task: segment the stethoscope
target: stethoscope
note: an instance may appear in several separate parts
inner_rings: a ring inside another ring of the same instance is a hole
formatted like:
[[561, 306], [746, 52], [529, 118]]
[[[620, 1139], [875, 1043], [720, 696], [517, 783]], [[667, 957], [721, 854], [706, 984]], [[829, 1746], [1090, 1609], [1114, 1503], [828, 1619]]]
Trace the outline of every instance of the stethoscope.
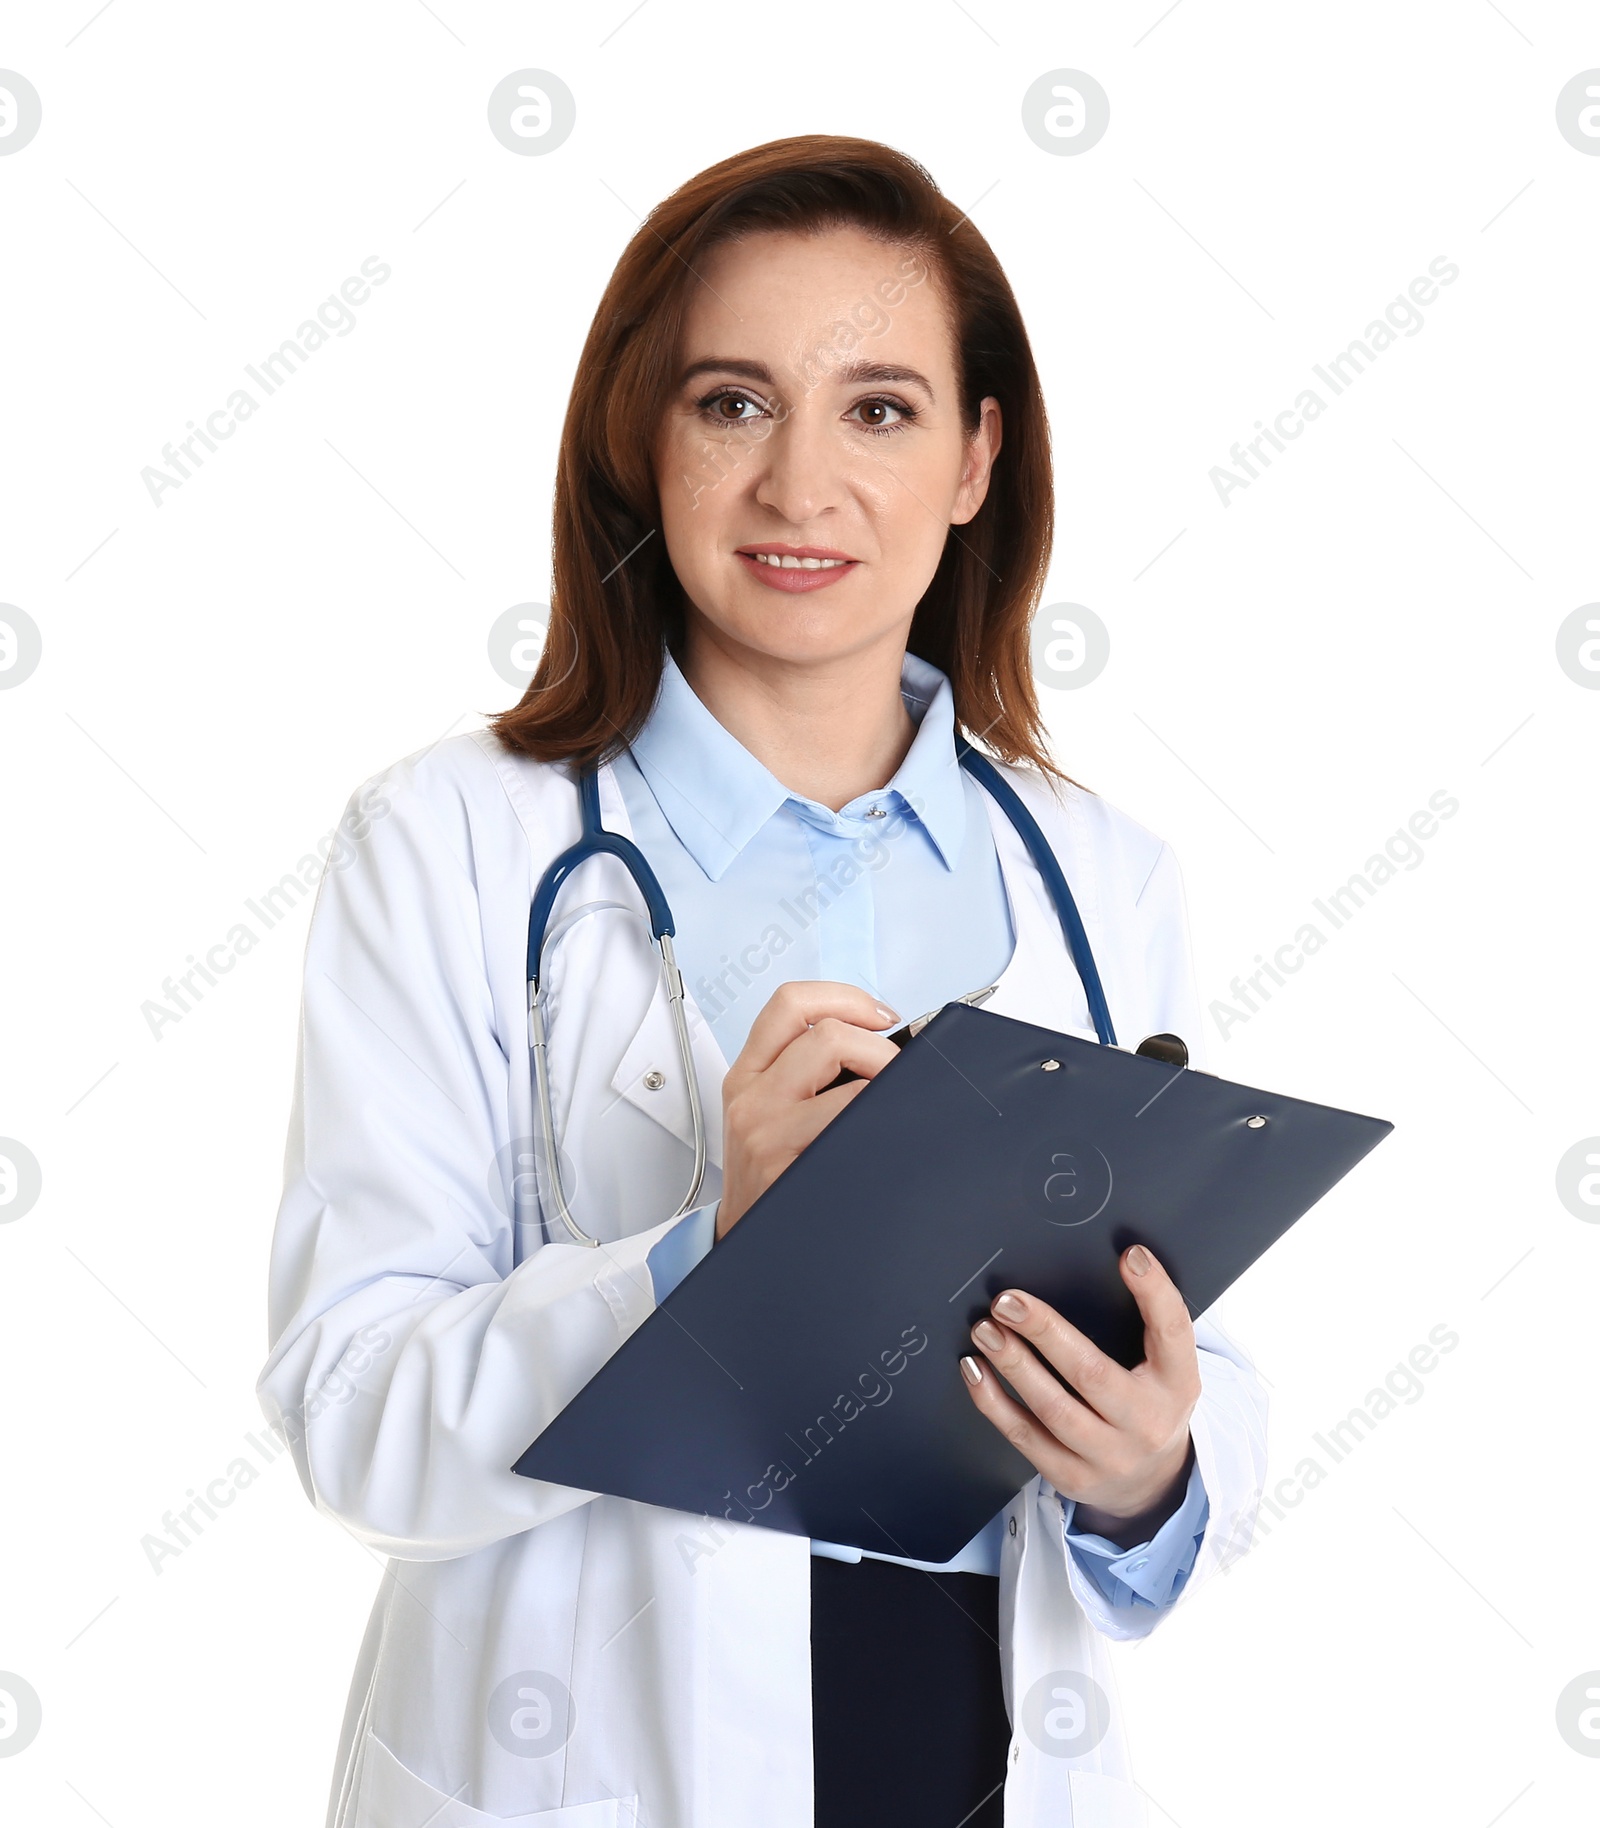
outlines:
[[[579, 776], [582, 813], [582, 836], [547, 868], [536, 886], [530, 912], [527, 949], [530, 1048], [532, 1052], [539, 1134], [552, 1205], [575, 1242], [597, 1248], [600, 1241], [581, 1229], [569, 1207], [559, 1165], [540, 978], [545, 935], [559, 890], [583, 862], [602, 853], [614, 856], [626, 867], [646, 904], [652, 938], [657, 946], [690, 1107], [695, 1162], [689, 1187], [671, 1218], [680, 1218], [693, 1209], [703, 1181], [707, 1157], [705, 1124], [684, 1003], [684, 987], [672, 946], [675, 925], [667, 899], [650, 864], [632, 840], [606, 830], [602, 825], [597, 771], [585, 769]], [[1118, 1045], [1090, 944], [1067, 880], [1044, 834], [1019, 796], [994, 765], [970, 746], [960, 746], [959, 761], [1001, 807], [1024, 842], [1052, 897], [1101, 1045]]]

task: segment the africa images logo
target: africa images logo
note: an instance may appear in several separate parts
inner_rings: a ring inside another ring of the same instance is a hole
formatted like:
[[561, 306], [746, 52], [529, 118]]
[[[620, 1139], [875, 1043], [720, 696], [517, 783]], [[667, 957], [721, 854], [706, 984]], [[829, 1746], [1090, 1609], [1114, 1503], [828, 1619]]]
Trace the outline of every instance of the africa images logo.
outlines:
[[1044, 1216], [1049, 1224], [1072, 1228], [1099, 1217], [1110, 1201], [1114, 1177], [1108, 1158], [1096, 1146], [1066, 1137], [1053, 1143], [1045, 1159], [1042, 1193], [1047, 1209]]

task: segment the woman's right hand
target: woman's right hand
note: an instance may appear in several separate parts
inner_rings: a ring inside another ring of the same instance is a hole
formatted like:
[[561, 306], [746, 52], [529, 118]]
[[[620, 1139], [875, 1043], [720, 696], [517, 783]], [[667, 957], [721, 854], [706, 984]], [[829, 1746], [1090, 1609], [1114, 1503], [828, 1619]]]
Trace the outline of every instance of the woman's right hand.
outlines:
[[[741, 1052], [728, 1071], [723, 1084], [723, 1182], [715, 1235], [720, 1240], [759, 1196], [899, 1050], [881, 1030], [894, 1027], [901, 1019], [860, 988], [839, 982], [799, 980], [780, 985], [755, 1019]], [[861, 1078], [829, 1091], [822, 1091], [846, 1066]]]

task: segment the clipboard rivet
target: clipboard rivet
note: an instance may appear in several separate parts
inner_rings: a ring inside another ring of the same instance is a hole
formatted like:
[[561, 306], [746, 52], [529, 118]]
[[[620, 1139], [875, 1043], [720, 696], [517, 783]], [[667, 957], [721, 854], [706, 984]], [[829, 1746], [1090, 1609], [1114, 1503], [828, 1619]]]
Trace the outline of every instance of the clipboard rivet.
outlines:
[[643, 1084], [649, 1091], [656, 1091], [662, 1089], [666, 1082], [664, 1073], [652, 1068], [643, 1078]]
[[1245, 1120], [1247, 1127], [1258, 1129], [1265, 1126], [1268, 1119], [1262, 1115], [1252, 1115]]
[[1041, 1070], [1048, 1072], [1059, 1070], [1060, 1062], [1054, 1059], [1047, 1059], [1041, 1063]]

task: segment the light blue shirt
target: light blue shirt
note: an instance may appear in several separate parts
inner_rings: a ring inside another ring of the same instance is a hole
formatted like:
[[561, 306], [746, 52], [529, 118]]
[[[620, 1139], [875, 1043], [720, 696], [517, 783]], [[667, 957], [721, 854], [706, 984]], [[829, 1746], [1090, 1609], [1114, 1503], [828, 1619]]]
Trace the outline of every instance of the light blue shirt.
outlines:
[[[979, 785], [956, 763], [953, 695], [943, 672], [909, 653], [902, 664], [902, 699], [918, 729], [893, 781], [834, 810], [790, 791], [720, 723], [695, 694], [669, 652], [652, 715], [614, 767], [635, 839], [659, 878], [675, 917], [675, 953], [686, 984], [730, 1063], [741, 1050], [755, 1017], [781, 982], [822, 978], [860, 985], [906, 1020], [998, 979], [1015, 944], [1006, 889]], [[1178, 1597], [1190, 1571], [1210, 1508], [1196, 1464], [1182, 1504], [1149, 1541], [1128, 1549], [1071, 1526], [1075, 1502], [1063, 1498], [1064, 1530], [1077, 1562], [1113, 1606], [1166, 1606]], [[648, 1254], [658, 1304], [714, 1245], [715, 1202], [685, 1216]], [[950, 1563], [911, 1566], [999, 1574], [1003, 1511]], [[813, 1541], [812, 1552], [852, 1561], [873, 1552]]]

